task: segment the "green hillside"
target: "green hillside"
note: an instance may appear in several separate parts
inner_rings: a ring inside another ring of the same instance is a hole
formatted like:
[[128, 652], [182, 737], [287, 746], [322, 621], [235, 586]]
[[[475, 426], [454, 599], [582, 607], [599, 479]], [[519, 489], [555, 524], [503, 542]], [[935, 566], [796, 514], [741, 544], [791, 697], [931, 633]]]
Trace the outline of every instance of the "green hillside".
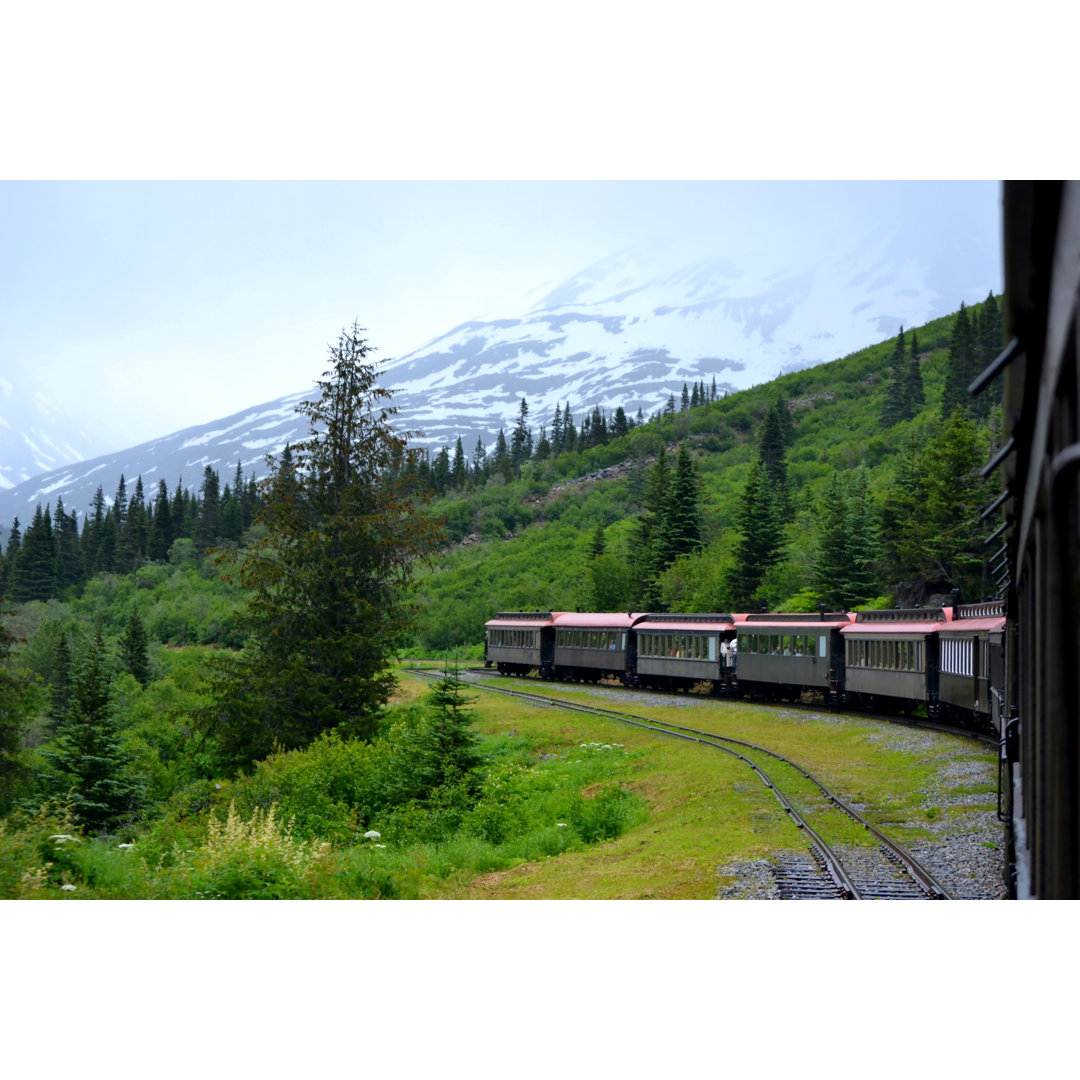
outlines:
[[[671, 563], [660, 576], [660, 598], [672, 611], [739, 610], [746, 606], [799, 611], [827, 599], [832, 581], [822, 578], [828, 563], [829, 528], [844, 516], [835, 491], [853, 471], [864, 467], [874, 547], [863, 568], [874, 586], [861, 602], [878, 606], [920, 603], [957, 585], [971, 601], [991, 588], [982, 568], [980, 509], [993, 497], [975, 472], [993, 452], [998, 410], [983, 408], [987, 415], [942, 416], [954, 324], [954, 314], [916, 328], [925, 403], [915, 416], [886, 428], [882, 420], [896, 339], [721, 399], [654, 418], [603, 445], [549, 459], [524, 461], [517, 476], [499, 475], [438, 500], [434, 509], [446, 517], [451, 544], [419, 582], [420, 646], [429, 649], [454, 648], [482, 641], [482, 624], [495, 610], [639, 608], [635, 586], [644, 574], [637, 535], [650, 471], [663, 447], [673, 464], [678, 446], [688, 444], [699, 479], [700, 549]], [[748, 476], [761, 452], [768, 414], [779, 400], [790, 418], [791, 434], [786, 453], [785, 509], [778, 524], [779, 557], [754, 596], [741, 596], [734, 582]], [[603, 531], [603, 556], [592, 555], [598, 525]], [[922, 556], [903, 563], [917, 546]], [[969, 310], [977, 320], [985, 304]], [[602, 468], [615, 475], [594, 477]]]

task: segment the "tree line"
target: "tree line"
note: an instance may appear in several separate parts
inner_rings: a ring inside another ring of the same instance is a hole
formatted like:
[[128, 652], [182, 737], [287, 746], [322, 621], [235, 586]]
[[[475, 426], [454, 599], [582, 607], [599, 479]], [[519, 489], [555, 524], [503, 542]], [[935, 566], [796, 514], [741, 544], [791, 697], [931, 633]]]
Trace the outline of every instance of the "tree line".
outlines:
[[239, 544], [260, 511], [264, 499], [253, 475], [245, 477], [238, 463], [231, 483], [221, 484], [219, 472], [206, 465], [198, 492], [188, 491], [179, 480], [171, 496], [162, 478], [153, 499], [146, 499], [141, 475], [129, 497], [123, 474], [110, 503], [99, 485], [80, 529], [78, 514], [66, 510], [61, 496], [54, 507], [37, 505], [31, 522], [24, 530], [16, 516], [9, 531], [0, 578], [0, 594], [16, 602], [47, 600], [81, 588], [98, 573], [130, 573], [144, 562], [167, 562], [173, 545], [180, 540], [189, 541], [199, 553], [219, 544]]
[[708, 387], [702, 378], [691, 387], [684, 383], [678, 405], [673, 392], [663, 407], [647, 418], [641, 408], [631, 417], [620, 404], [611, 411], [596, 405], [581, 417], [580, 426], [576, 421], [569, 401], [557, 403], [550, 425], [542, 424], [536, 433], [529, 423], [530, 409], [526, 398], [522, 396], [515, 424], [507, 438], [506, 429], [501, 427], [490, 450], [479, 435], [471, 457], [467, 457], [462, 438], [458, 435], [453, 450], [445, 446], [434, 452], [420, 453], [412, 467], [419, 479], [438, 496], [482, 486], [495, 476], [507, 481], [521, 477], [522, 466], [529, 461], [542, 462], [566, 453], [581, 452], [625, 436], [634, 428], [649, 423], [659, 424], [679, 413], [720, 399], [715, 376]]

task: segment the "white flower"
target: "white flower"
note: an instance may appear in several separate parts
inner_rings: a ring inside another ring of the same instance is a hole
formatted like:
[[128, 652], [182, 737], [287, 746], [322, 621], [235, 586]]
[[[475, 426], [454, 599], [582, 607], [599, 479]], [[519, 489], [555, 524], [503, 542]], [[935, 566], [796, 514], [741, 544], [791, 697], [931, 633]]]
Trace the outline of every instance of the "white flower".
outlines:
[[81, 842], [78, 838], [69, 834], [53, 834], [48, 839], [53, 840], [60, 844], [70, 841], [77, 842]]
[[387, 845], [379, 843], [375, 843], [373, 847], [385, 849]]
[[135, 847], [135, 843], [121, 843], [117, 845], [119, 849], [131, 849]]
[[381, 833], [374, 830], [370, 830], [364, 833], [364, 839], [370, 839], [377, 840], [381, 838]]
[[64, 884], [60, 886], [60, 890], [65, 892], [76, 891], [77, 887], [73, 884]]
[[563, 822], [558, 822], [556, 826], [561, 828], [568, 827], [567, 823]]

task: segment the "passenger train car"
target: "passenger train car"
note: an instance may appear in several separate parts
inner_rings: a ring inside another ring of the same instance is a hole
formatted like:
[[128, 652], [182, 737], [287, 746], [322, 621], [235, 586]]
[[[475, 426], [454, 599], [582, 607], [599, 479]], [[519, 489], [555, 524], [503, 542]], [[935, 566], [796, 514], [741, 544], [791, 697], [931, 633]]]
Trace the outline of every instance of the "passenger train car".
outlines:
[[999, 604], [962, 607], [955, 603], [951, 608], [804, 614], [780, 613], [722, 614], [503, 612], [486, 624], [485, 662], [504, 674], [523, 675], [535, 669], [542, 678], [595, 683], [603, 678], [620, 680], [624, 685], [683, 692], [701, 686], [716, 694], [771, 700], [795, 700], [809, 692], [827, 703], [909, 713], [922, 705], [930, 717], [944, 716], [971, 727], [1000, 724], [1003, 682], [991, 683], [991, 675], [1004, 672], [1004, 617]]

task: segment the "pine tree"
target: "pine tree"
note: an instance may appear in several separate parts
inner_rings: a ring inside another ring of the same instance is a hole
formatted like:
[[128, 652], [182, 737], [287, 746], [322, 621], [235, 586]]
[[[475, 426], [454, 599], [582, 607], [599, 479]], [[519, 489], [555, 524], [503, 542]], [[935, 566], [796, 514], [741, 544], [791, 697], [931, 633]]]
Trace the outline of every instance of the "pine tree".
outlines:
[[961, 302], [960, 309], [955, 319], [946, 366], [945, 377], [941, 405], [941, 415], [943, 419], [950, 417], [957, 407], [969, 408], [970, 400], [967, 394], [967, 388], [972, 378], [974, 346], [969, 315], [965, 304]]
[[466, 778], [482, 761], [478, 738], [472, 729], [478, 717], [468, 706], [475, 699], [467, 695], [457, 669], [447, 665], [442, 674], [425, 696], [425, 702], [432, 714], [433, 724], [427, 749], [436, 762], [437, 774], [434, 786], [455, 782]]
[[475, 482], [479, 484], [484, 478], [486, 474], [486, 450], [481, 436], [478, 435], [472, 458], [472, 471]]
[[44, 778], [46, 789], [57, 795], [71, 797], [75, 816], [78, 822], [94, 832], [106, 830], [134, 812], [140, 804], [145, 781], [131, 772], [129, 755], [123, 750], [114, 712], [103, 640], [100, 627], [96, 632], [85, 657], [75, 666], [68, 717], [51, 750], [41, 752], [52, 767], [52, 773]]
[[516, 472], [520, 472], [520, 466], [532, 456], [532, 436], [528, 421], [529, 411], [526, 399], [523, 396], [519, 409], [518, 419], [511, 437], [510, 452], [511, 461]]
[[165, 480], [161, 478], [153, 506], [153, 510], [148, 539], [148, 556], [152, 561], [165, 562], [173, 539], [172, 531], [171, 508]]
[[138, 612], [137, 606], [133, 603], [124, 634], [119, 639], [118, 646], [122, 668], [131, 673], [142, 686], [147, 686], [150, 680], [149, 638], [144, 624]]
[[565, 442], [563, 417], [561, 409], [561, 405], [558, 402], [552, 422], [551, 439], [552, 452], [553, 456], [557, 456], [563, 451]]
[[460, 490], [465, 487], [467, 476], [467, 469], [461, 436], [459, 435], [456, 440], [455, 448], [451, 468], [451, 482], [454, 489]]
[[755, 459], [751, 464], [741, 503], [738, 521], [739, 539], [735, 546], [734, 561], [728, 581], [728, 589], [733, 610], [748, 610], [761, 601], [760, 591], [767, 572], [779, 559], [782, 551], [782, 519], [773, 488], [761, 459]]
[[911, 336], [910, 353], [904, 369], [904, 390], [907, 413], [905, 418], [912, 419], [920, 413], [925, 405], [925, 394], [919, 358], [917, 334], [914, 329]]
[[882, 407], [881, 422], [883, 427], [890, 428], [908, 417], [905, 360], [905, 340], [903, 326], [901, 326], [889, 368], [889, 378]]
[[831, 476], [819, 513], [820, 531], [815, 576], [820, 594], [833, 610], [847, 610], [867, 602], [876, 593], [876, 578], [873, 571], [873, 564], [878, 552], [876, 516], [869, 499], [869, 482], [867, 468], [861, 466], [845, 475], [835, 471]]
[[611, 429], [612, 438], [620, 438], [628, 434], [629, 430], [629, 424], [623, 407], [621, 405], [616, 408]]
[[675, 557], [692, 553], [701, 547], [699, 497], [700, 481], [687, 442], [682, 442], [679, 447], [664, 527], [669, 539], [668, 544]]
[[539, 438], [534, 453], [534, 458], [538, 461], [546, 461], [551, 455], [551, 445], [547, 435], [545, 426], [541, 425]]
[[47, 600], [55, 594], [57, 575], [57, 545], [51, 522], [51, 515], [48, 507], [43, 511], [41, 505], [37, 504], [32, 522], [23, 535], [11, 592], [12, 598], [19, 601]]
[[13, 612], [7, 610], [0, 596], [0, 814], [6, 813], [10, 808], [26, 770], [23, 757], [23, 735], [35, 711], [32, 700], [30, 682], [28, 676], [12, 673], [7, 662], [16, 640], [5, 624], [5, 618]]
[[686, 382], [684, 382], [682, 388], [680, 406], [680, 411], [686, 411], [690, 406], [690, 396]]
[[287, 749], [305, 745], [322, 732], [336, 727], [346, 735], [366, 737], [374, 731], [379, 710], [396, 685], [389, 661], [409, 633], [413, 615], [406, 593], [414, 570], [441, 536], [438, 525], [423, 511], [414, 472], [390, 468], [405, 452], [405, 439], [392, 428], [391, 391], [377, 386], [378, 370], [367, 358], [371, 349], [356, 324], [331, 347], [331, 367], [318, 384], [320, 397], [296, 407], [309, 420], [310, 436], [294, 447], [294, 463], [283, 477], [284, 462], [271, 468], [260, 518], [268, 535], [247, 550], [238, 564], [240, 580], [252, 593], [244, 623], [246, 651], [224, 668], [212, 705], [201, 720], [227, 762], [242, 766], [267, 755], [276, 743]]
[[657, 609], [661, 603], [659, 575], [676, 558], [670, 531], [664, 528], [668, 519], [671, 493], [671, 472], [666, 452], [662, 449], [646, 477], [643, 501], [643, 512], [638, 521], [634, 537], [634, 561], [640, 590], [638, 599], [643, 610]]

